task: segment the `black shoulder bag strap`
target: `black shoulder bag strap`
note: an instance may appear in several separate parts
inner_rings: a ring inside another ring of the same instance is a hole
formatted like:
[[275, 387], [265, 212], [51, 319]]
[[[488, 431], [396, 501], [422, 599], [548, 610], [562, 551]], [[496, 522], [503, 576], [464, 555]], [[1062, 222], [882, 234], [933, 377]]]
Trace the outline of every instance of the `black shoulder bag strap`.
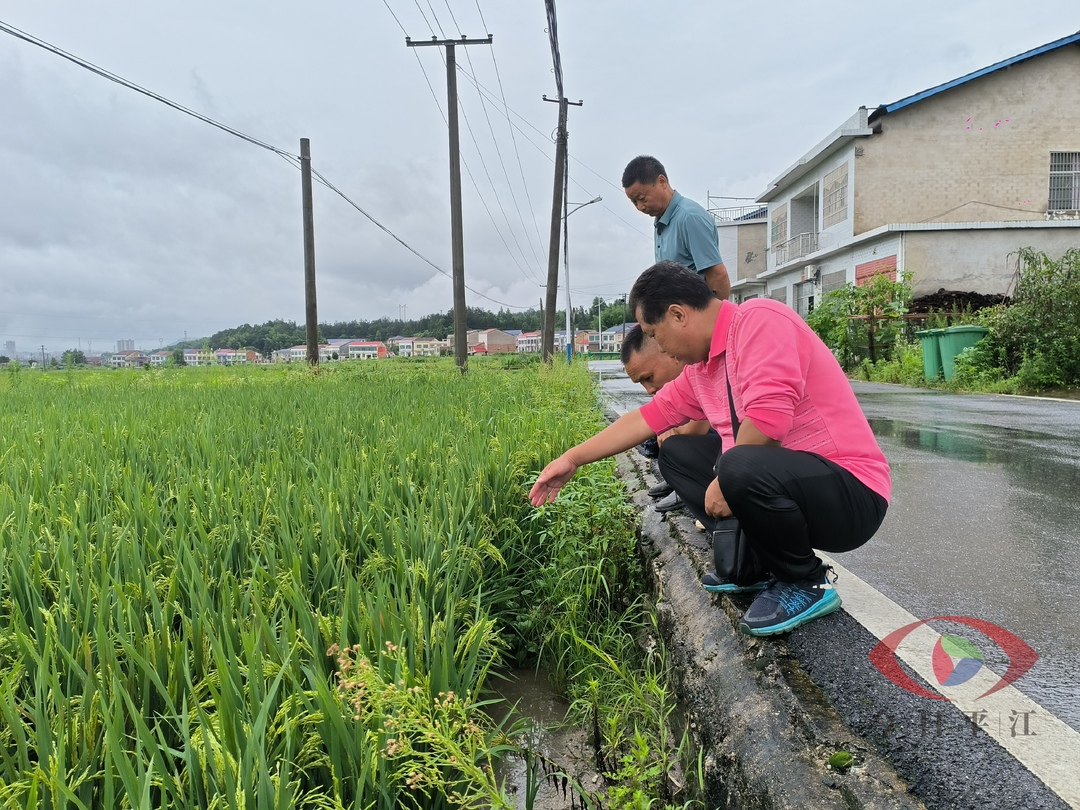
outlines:
[[725, 357], [725, 378], [730, 411], [733, 439], [737, 439], [737, 436], [740, 424], [736, 414], [731, 385], [727, 367], [726, 356]]

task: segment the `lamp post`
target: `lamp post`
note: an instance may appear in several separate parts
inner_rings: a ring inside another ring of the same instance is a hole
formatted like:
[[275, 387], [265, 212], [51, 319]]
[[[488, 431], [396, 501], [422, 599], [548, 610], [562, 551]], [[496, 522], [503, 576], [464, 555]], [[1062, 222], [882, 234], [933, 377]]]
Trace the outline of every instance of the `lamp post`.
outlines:
[[567, 222], [569, 215], [585, 206], [602, 201], [602, 197], [598, 196], [591, 200], [577, 205], [564, 214], [564, 226], [563, 230], [564, 242], [563, 250], [566, 294], [566, 337], [567, 343], [566, 347], [568, 366], [572, 361], [572, 357], [574, 346], [574, 334], [572, 326], [572, 318], [569, 277], [568, 243]]

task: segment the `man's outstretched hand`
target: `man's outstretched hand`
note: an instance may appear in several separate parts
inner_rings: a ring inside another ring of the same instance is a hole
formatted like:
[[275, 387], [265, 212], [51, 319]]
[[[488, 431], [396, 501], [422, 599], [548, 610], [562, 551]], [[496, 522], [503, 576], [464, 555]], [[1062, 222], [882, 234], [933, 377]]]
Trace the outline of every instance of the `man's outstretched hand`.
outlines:
[[540, 506], [554, 501], [562, 487], [571, 479], [579, 467], [564, 455], [557, 458], [548, 464], [540, 474], [530, 492], [529, 498], [533, 506]]

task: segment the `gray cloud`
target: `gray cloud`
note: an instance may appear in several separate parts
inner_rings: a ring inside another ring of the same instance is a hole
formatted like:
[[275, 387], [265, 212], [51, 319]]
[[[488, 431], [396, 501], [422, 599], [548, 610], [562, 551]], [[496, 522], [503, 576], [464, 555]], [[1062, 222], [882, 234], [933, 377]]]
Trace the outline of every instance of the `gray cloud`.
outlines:
[[[617, 184], [626, 160], [644, 151], [666, 162], [677, 189], [690, 196], [752, 196], [861, 105], [891, 101], [1072, 32], [1073, 3], [1059, 0], [1034, 5], [992, 0], [882, 2], [824, 1], [810, 13], [802, 3], [726, 5], [702, 0], [662, 7], [639, 0], [607, 0], [559, 7], [559, 27], [567, 95], [586, 104], [570, 111], [571, 199], [578, 203], [602, 194], [605, 202], [576, 212], [570, 220], [571, 281], [575, 303], [622, 294], [651, 259], [650, 222], [631, 208]], [[300, 178], [295, 168], [273, 155], [10, 37], [0, 35], [0, 339], [64, 349], [82, 337], [102, 349], [118, 338], [136, 337], [147, 344], [278, 317], [303, 320]], [[9, 0], [3, 20], [238, 129], [295, 153], [301, 136], [311, 138], [315, 167], [366, 210], [447, 272], [450, 262], [445, 76], [438, 48], [405, 48], [404, 34], [385, 5], [327, 2], [298, 13], [285, 2], [222, 4], [199, 0], [176, 6], [117, 0], [106, 8], [67, 1]], [[516, 306], [536, 306], [543, 293], [551, 200], [556, 106], [539, 98], [555, 94], [542, 2], [480, 4], [495, 45], [458, 48], [459, 62], [496, 100], [482, 105], [475, 87], [461, 74], [462, 152], [477, 186], [463, 175], [467, 283], [477, 291]], [[396, 316], [402, 303], [412, 317], [451, 308], [451, 283], [329, 191], [316, 185], [315, 203], [320, 315], [325, 320]], [[401, 24], [416, 39], [428, 38], [436, 22], [402, 0], [387, 0]], [[475, 5], [449, 1], [462, 31], [475, 38], [486, 34]], [[434, 6], [445, 34], [459, 35], [447, 10]], [[513, 142], [500, 97], [500, 80], [515, 128]], [[498, 307], [470, 293], [469, 304]]]

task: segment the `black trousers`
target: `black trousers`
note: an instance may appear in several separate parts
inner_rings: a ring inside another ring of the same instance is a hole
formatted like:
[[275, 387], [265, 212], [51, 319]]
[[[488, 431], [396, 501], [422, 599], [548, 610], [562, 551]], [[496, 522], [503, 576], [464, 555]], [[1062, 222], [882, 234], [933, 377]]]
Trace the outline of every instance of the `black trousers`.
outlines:
[[725, 499], [764, 565], [780, 581], [796, 581], [820, 577], [824, 566], [813, 550], [844, 552], [860, 547], [874, 535], [884, 518], [888, 503], [846, 470], [816, 454], [770, 446], [739, 445], [721, 454], [721, 437], [709, 434], [701, 436], [679, 435], [669, 437], [660, 447], [659, 465], [664, 478], [682, 498], [693, 514], [711, 531], [715, 521], [705, 513], [704, 494], [713, 479], [717, 479]]

